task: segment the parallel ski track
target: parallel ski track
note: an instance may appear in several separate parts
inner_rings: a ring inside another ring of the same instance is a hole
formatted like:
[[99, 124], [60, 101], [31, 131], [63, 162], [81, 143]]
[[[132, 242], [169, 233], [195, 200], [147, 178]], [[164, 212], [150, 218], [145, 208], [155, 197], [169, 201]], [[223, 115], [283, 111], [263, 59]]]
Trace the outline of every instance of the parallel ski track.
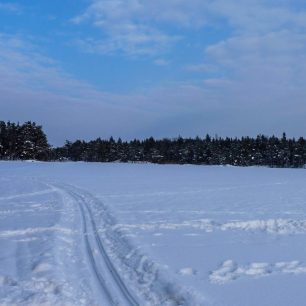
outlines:
[[[93, 217], [90, 209], [86, 200], [87, 195], [82, 194], [77, 191], [72, 191], [72, 187], [68, 187], [66, 188], [60, 188], [71, 196], [75, 200], [79, 207], [82, 219], [83, 225], [83, 234], [85, 242], [85, 245], [89, 260], [98, 281], [101, 287], [102, 292], [107, 299], [110, 305], [121, 305], [118, 301], [113, 295], [110, 289], [108, 284], [111, 283], [115, 285], [120, 293], [125, 305], [136, 306], [140, 306], [136, 299], [131, 293], [126, 286], [113, 264], [106, 251], [104, 246], [98, 233], [96, 224]], [[91, 250], [95, 249], [95, 244], [97, 247], [100, 255], [98, 258], [104, 261], [105, 265], [107, 268], [107, 282], [106, 279], [106, 274], [104, 277], [102, 273], [106, 271], [100, 271], [97, 261], [96, 257]], [[94, 242], [88, 237], [93, 234]]]

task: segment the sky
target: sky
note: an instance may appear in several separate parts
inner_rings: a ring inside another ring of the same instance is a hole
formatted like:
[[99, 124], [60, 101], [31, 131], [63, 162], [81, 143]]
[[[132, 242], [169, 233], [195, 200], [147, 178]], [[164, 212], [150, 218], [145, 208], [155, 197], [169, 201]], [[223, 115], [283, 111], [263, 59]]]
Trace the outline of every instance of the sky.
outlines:
[[0, 120], [22, 122], [30, 120], [42, 125], [52, 145], [61, 145], [67, 140], [119, 137], [123, 139], [144, 138], [152, 136], [157, 138], [182, 136], [189, 137], [210, 135], [229, 136], [281, 135], [283, 131], [292, 137], [306, 136], [306, 0], [92, 0], [26, 0], [0, 1]]

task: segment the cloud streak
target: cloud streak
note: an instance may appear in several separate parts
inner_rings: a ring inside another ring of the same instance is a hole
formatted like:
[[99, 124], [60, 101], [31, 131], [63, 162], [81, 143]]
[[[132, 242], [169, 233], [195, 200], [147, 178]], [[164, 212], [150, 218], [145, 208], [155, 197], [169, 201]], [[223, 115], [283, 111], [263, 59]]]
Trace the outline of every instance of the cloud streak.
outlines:
[[89, 22], [95, 27], [101, 30], [102, 35], [105, 39], [86, 39], [78, 40], [79, 45], [85, 50], [92, 52], [103, 53], [113, 53], [118, 51], [131, 56], [144, 55], [154, 55], [159, 53], [168, 48], [181, 38], [176, 35], [169, 35], [151, 24], [151, 21], [155, 19], [156, 15], [152, 10], [150, 16], [146, 13], [155, 6], [147, 7], [150, 2], [142, 3], [137, 0], [129, 0], [125, 1], [119, 0], [100, 0], [98, 1], [93, 1], [84, 13], [72, 19], [72, 23], [81, 24], [85, 22]]
[[81, 14], [71, 20], [76, 24], [88, 23], [101, 31], [102, 39], [83, 39], [83, 44], [87, 46], [87, 50], [105, 53], [120, 51], [129, 55], [150, 55], [158, 53], [174, 45], [185, 37], [176, 34], [179, 29], [198, 29], [208, 26], [220, 27], [220, 25], [230, 27], [234, 35], [256, 33], [266, 34], [271, 31], [278, 31], [287, 26], [305, 30], [306, 24], [306, 12], [292, 8], [292, 3], [287, 0], [281, 2], [272, 0], [268, 3], [262, 0], [217, 0], [213, 1], [205, 0], [170, 0], [166, 1], [160, 0], [92, 0], [88, 8]]
[[1, 10], [4, 11], [16, 13], [20, 13], [22, 11], [22, 7], [19, 5], [15, 3], [3, 2], [1, 3], [0, 4], [0, 12]]

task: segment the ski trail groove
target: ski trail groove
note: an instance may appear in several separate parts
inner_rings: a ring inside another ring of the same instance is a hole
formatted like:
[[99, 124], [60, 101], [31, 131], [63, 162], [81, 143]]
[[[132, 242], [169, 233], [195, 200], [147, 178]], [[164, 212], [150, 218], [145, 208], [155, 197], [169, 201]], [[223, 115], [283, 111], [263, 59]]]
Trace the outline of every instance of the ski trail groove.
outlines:
[[[78, 205], [81, 215], [83, 226], [83, 234], [85, 242], [86, 251], [89, 259], [90, 264], [99, 283], [104, 295], [108, 301], [110, 305], [122, 305], [139, 306], [139, 304], [134, 296], [130, 292], [114, 266], [105, 249], [97, 230], [97, 227], [86, 199], [86, 195], [83, 195], [71, 190], [72, 188], [66, 187], [68, 188], [60, 188], [64, 191], [69, 194]], [[93, 254], [93, 250], [98, 250], [98, 254]]]
[[114, 301], [112, 296], [107, 287], [106, 281], [100, 273], [93, 255], [92, 250], [93, 249], [89, 241], [89, 234], [88, 232], [86, 219], [84, 210], [81, 204], [79, 203], [78, 203], [81, 213], [82, 220], [83, 226], [83, 234], [86, 247], [86, 251], [91, 265], [95, 274], [95, 275], [99, 282], [103, 292], [106, 297], [112, 306], [117, 304]]

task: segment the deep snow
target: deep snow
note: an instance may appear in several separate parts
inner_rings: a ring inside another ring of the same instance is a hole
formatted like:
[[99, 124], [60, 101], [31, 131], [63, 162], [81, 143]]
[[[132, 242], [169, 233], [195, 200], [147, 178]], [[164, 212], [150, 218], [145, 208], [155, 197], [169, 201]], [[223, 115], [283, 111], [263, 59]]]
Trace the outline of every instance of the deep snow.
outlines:
[[197, 305], [231, 305], [235, 306], [262, 305], [304, 305], [306, 300], [305, 284], [306, 280], [306, 173], [304, 169], [278, 169], [138, 164], [52, 163], [0, 162], [0, 304], [45, 305]]

